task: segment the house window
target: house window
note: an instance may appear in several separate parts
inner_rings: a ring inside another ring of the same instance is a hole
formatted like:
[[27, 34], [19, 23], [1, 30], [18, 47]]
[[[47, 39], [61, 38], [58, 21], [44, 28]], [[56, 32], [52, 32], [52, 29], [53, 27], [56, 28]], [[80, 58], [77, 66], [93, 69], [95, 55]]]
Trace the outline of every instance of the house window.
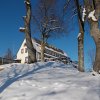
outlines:
[[28, 63], [28, 57], [25, 57], [25, 63]]
[[29, 52], [28, 51], [27, 47], [26, 49], [25, 47], [25, 53]]
[[27, 46], [25, 42], [24, 44], [24, 47]]
[[24, 53], [24, 49], [21, 49], [21, 53], [23, 54]]

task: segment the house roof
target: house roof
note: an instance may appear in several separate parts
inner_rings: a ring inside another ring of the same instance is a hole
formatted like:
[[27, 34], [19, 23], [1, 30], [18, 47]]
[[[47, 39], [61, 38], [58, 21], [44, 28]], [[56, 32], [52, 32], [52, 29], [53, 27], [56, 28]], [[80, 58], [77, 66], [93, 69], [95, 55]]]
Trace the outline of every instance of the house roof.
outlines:
[[[44, 44], [49, 48], [50, 48], [61, 53], [63, 53], [66, 57], [67, 55], [63, 50], [59, 49], [54, 46], [48, 44], [48, 43]], [[37, 43], [41, 45], [41, 41], [35, 38], [31, 38], [37, 42], [35, 43]], [[38, 49], [38, 48], [37, 47], [37, 49]]]

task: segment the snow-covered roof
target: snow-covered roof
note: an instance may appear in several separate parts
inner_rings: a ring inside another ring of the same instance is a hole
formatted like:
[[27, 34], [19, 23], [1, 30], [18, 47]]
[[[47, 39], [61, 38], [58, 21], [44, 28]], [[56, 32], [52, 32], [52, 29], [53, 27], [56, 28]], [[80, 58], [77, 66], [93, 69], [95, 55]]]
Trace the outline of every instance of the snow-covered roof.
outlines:
[[67, 56], [68, 56], [67, 53], [64, 52], [64, 55]]
[[[59, 49], [54, 46], [50, 45], [47, 43], [46, 44], [46, 48], [50, 49], [51, 51], [51, 48], [53, 52], [53, 50], [65, 55], [66, 57], [67, 55], [63, 50]], [[33, 39], [32, 37], [32, 42], [35, 42], [33, 44], [35, 48], [39, 53], [40, 51], [40, 47], [41, 41], [35, 38]]]

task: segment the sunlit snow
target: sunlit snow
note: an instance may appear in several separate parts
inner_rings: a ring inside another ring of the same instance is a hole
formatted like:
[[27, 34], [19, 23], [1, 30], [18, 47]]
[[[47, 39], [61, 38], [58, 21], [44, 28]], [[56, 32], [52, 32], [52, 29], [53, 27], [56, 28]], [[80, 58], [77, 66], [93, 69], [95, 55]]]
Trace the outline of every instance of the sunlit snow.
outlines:
[[95, 14], [95, 10], [94, 10], [90, 12], [88, 16], [89, 19], [90, 17], [93, 21], [97, 21], [97, 19], [94, 14]]
[[48, 62], [44, 63], [38, 62], [40, 63], [30, 64], [10, 64], [0, 66], [5, 68], [3, 69], [5, 70], [0, 71], [0, 100], [100, 100], [100, 75], [93, 76], [91, 72], [85, 73], [87, 72], [82, 73], [77, 71], [70, 63], [70, 65], [66, 65], [56, 62]]

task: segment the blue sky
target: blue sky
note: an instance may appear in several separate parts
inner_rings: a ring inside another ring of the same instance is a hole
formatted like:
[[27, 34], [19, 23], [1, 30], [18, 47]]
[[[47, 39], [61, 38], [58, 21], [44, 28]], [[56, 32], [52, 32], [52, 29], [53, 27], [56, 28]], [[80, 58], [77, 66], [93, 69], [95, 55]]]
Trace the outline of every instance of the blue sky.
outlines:
[[[0, 17], [0, 56], [4, 56], [4, 55], [8, 48], [12, 49], [13, 53], [16, 54], [24, 38], [24, 33], [19, 32], [19, 27], [24, 26], [24, 22], [22, 18], [25, 14], [25, 9], [24, 0], [2, 0], [0, 3], [0, 14], [1, 12]], [[54, 45], [59, 48], [65, 51], [72, 60], [77, 60], [78, 58], [78, 56], [77, 51], [78, 53], [77, 44], [78, 27], [77, 21], [74, 21], [74, 26], [71, 30], [71, 32], [69, 32], [69, 34], [63, 37], [58, 38], [54, 39], [51, 40], [50, 38], [49, 43]], [[85, 35], [85, 66], [88, 67], [90, 66], [89, 58], [87, 53], [90, 49], [94, 48], [94, 43], [92, 39], [89, 34], [89, 32], [86, 32]], [[33, 5], [35, 0], [31, 0], [32, 2]]]

